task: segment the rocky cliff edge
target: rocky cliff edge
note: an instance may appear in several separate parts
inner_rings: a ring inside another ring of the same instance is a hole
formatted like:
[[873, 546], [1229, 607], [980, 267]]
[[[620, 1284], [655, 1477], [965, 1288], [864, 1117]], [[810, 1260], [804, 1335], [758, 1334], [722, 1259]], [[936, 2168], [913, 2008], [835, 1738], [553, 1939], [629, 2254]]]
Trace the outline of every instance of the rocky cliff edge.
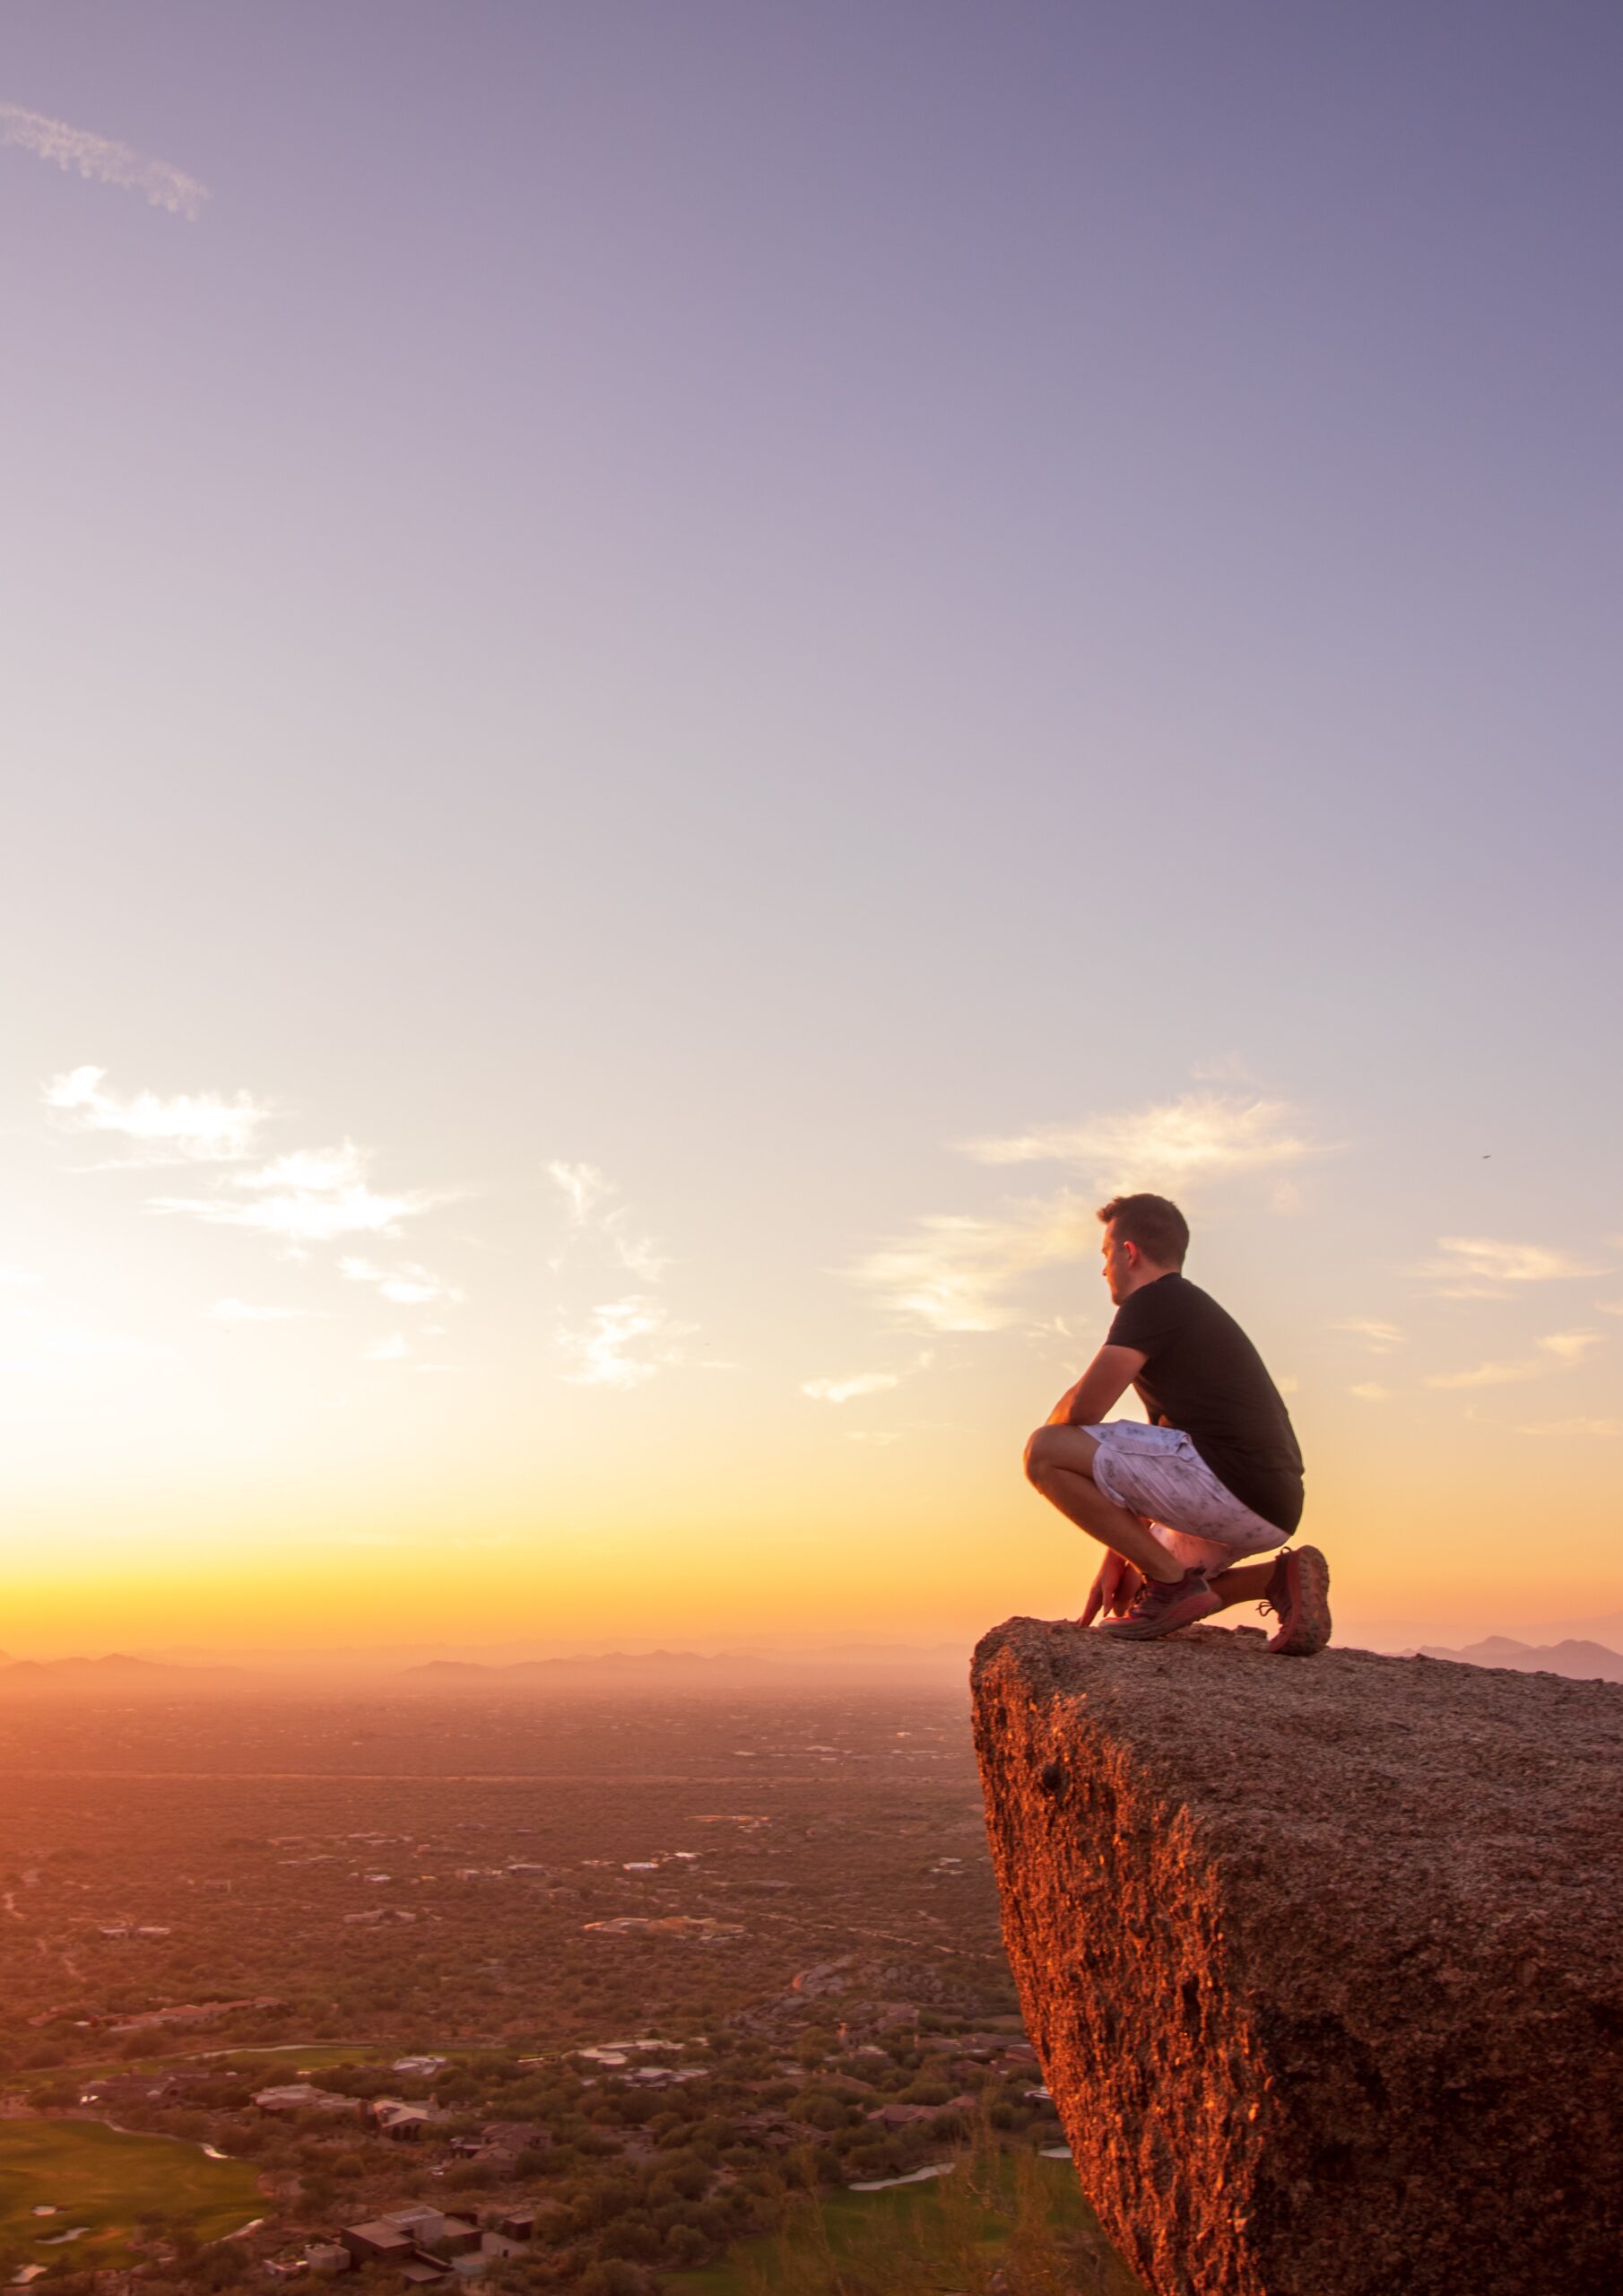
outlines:
[[1254, 1631], [1203, 1628], [1157, 1643], [1122, 1644], [1098, 1633], [1018, 1618], [988, 1634], [974, 1658], [975, 1729], [1008, 1949], [1029, 2031], [1059, 2105], [1083, 2187], [1121, 2253], [1157, 2296], [1603, 2296], [1623, 2289], [1623, 1688], [1342, 1650], [1281, 1660]]

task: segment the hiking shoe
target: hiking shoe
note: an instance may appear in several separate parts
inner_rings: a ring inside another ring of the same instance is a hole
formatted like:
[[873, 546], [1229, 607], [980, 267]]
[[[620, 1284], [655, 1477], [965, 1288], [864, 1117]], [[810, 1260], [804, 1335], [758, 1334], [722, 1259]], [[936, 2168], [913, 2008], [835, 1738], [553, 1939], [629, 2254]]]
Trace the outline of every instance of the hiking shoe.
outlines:
[[1329, 1573], [1327, 1562], [1321, 1552], [1311, 1545], [1282, 1551], [1277, 1560], [1261, 1605], [1275, 1614], [1280, 1623], [1269, 1640], [1269, 1649], [1281, 1655], [1313, 1655], [1326, 1647], [1332, 1629], [1328, 1600]]
[[1222, 1607], [1219, 1596], [1209, 1587], [1203, 1569], [1191, 1566], [1178, 1581], [1166, 1584], [1146, 1580], [1125, 1616], [1102, 1620], [1099, 1631], [1122, 1639], [1154, 1639], [1177, 1631]]

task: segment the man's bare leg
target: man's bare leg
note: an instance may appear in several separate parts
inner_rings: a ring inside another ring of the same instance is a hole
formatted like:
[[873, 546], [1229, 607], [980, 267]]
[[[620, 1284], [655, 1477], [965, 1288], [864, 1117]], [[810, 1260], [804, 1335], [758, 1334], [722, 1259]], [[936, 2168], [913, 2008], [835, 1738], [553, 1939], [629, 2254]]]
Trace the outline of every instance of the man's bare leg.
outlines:
[[1045, 1426], [1032, 1436], [1026, 1451], [1026, 1474], [1034, 1486], [1075, 1525], [1134, 1565], [1144, 1577], [1164, 1584], [1175, 1584], [1185, 1573], [1137, 1515], [1115, 1504], [1092, 1480], [1091, 1463], [1098, 1446], [1096, 1439], [1079, 1427]]
[[1238, 1604], [1261, 1601], [1266, 1594], [1274, 1569], [1274, 1561], [1271, 1561], [1231, 1567], [1219, 1574], [1209, 1578], [1208, 1583], [1219, 1598], [1220, 1607], [1228, 1607]]

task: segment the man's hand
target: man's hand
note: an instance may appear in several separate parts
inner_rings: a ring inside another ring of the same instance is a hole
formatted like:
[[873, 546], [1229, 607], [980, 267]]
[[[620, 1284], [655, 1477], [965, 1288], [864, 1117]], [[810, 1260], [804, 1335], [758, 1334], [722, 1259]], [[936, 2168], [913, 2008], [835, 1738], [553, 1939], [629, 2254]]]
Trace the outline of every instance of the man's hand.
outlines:
[[1143, 1582], [1136, 1568], [1113, 1551], [1107, 1550], [1094, 1580], [1078, 1624], [1088, 1627], [1103, 1608], [1109, 1616], [1122, 1616], [1130, 1607]]

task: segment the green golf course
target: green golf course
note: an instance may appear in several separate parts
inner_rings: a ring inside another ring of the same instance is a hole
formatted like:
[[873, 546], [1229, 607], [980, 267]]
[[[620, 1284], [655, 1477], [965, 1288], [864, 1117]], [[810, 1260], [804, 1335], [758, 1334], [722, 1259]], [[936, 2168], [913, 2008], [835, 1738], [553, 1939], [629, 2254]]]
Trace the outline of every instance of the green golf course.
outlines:
[[161, 2217], [167, 2228], [186, 2229], [204, 2242], [237, 2231], [262, 2212], [256, 2170], [245, 2161], [213, 2159], [198, 2145], [172, 2138], [126, 2133], [95, 2120], [26, 2118], [0, 2121], [0, 2249], [16, 2264], [69, 2264], [78, 2271], [121, 2261], [139, 2220]]
[[774, 2236], [740, 2244], [713, 2265], [671, 2275], [666, 2284], [670, 2296], [820, 2296], [836, 2286], [887, 2292], [887, 2296], [926, 2296], [926, 2291], [962, 2289], [974, 2274], [963, 2268], [971, 2257], [989, 2265], [1012, 2241], [1047, 2243], [1043, 2236], [1091, 2236], [1098, 2265], [1086, 2296], [1144, 2296], [1141, 2285], [1106, 2246], [1069, 2162], [1035, 2157], [989, 2159], [961, 2158], [952, 2174], [926, 2183], [900, 2183], [875, 2192], [827, 2191], [793, 2208], [786, 2228]]

